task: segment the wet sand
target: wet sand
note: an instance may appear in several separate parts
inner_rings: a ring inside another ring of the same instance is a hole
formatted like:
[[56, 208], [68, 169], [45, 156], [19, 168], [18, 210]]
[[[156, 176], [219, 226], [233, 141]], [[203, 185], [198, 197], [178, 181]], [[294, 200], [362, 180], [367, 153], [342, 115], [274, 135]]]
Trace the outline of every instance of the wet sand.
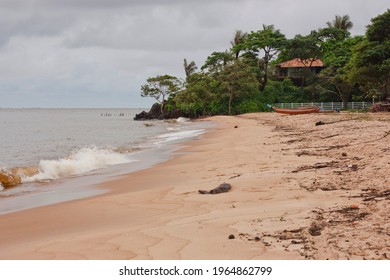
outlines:
[[[388, 175], [390, 164], [390, 115], [353, 113], [300, 115], [294, 116], [266, 113], [210, 118], [218, 125], [200, 139], [188, 143], [175, 158], [147, 169], [132, 173], [99, 185], [108, 192], [100, 196], [22, 211], [0, 216], [0, 258], [5, 259], [390, 259], [390, 228], [389, 213], [390, 186]], [[233, 186], [229, 192], [213, 195], [199, 195], [198, 190], [210, 190], [225, 182]], [[315, 126], [320, 121], [324, 124]]]

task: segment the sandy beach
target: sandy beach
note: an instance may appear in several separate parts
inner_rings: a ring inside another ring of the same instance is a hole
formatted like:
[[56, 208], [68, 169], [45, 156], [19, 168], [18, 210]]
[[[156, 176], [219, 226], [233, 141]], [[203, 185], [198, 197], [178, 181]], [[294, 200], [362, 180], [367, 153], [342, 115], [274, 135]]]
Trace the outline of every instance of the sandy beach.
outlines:
[[[208, 118], [217, 124], [199, 139], [186, 143], [173, 159], [144, 170], [129, 174], [102, 184], [98, 187], [109, 189], [108, 193], [95, 197], [27, 210], [0, 216], [0, 259], [245, 259], [390, 259], [390, 178], [390, 115], [362, 113], [318, 114], [290, 116], [273, 113], [258, 113], [235, 116], [221, 116]], [[199, 194], [197, 190], [209, 190], [228, 182], [233, 188], [228, 192], [214, 195]]]

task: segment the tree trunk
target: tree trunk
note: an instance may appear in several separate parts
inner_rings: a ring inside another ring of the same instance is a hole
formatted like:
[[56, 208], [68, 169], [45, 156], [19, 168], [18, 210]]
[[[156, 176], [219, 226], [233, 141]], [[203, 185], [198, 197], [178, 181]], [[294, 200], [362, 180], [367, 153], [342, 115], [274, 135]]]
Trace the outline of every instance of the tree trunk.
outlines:
[[258, 86], [259, 84], [258, 88], [260, 92], [261, 91], [262, 92], [265, 88], [263, 81], [263, 75], [262, 77], [259, 73], [259, 75], [256, 75], [256, 77], [258, 81]]
[[161, 104], [160, 108], [161, 114], [163, 114], [164, 102], [164, 100]]
[[163, 114], [164, 105], [166, 101], [165, 100], [165, 94], [162, 94], [161, 110], [161, 114]]
[[390, 78], [389, 78], [384, 81], [384, 84], [381, 84], [380, 86], [382, 90], [381, 90], [382, 92], [381, 97], [381, 101], [385, 101], [386, 102], [389, 96], [389, 91], [388, 93], [389, 89], [388, 91], [389, 88]]
[[342, 101], [342, 107], [345, 109], [347, 109], [348, 105], [348, 101], [349, 99], [350, 93], [352, 89], [353, 88], [349, 87], [342, 89], [341, 86], [340, 86], [336, 84], [336, 87], [338, 94]]
[[228, 114], [231, 115], [231, 104], [233, 99], [233, 95], [231, 94], [229, 98], [229, 99]]
[[268, 81], [268, 70], [269, 60], [267, 59], [265, 59], [265, 68], [263, 81], [262, 86], [262, 90], [261, 90], [262, 92], [265, 88]]
[[345, 95], [342, 99], [342, 106], [344, 109], [348, 108], [348, 98], [345, 98]]

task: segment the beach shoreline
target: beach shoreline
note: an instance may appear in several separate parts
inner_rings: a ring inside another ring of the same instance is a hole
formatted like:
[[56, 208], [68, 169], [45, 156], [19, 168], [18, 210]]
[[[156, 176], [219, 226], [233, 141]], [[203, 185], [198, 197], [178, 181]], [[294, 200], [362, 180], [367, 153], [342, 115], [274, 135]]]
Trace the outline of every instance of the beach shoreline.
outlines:
[[[199, 139], [185, 143], [173, 158], [149, 168], [134, 172], [97, 185], [97, 187], [111, 190], [98, 196], [21, 211], [0, 216], [0, 233], [1, 259], [368, 259], [389, 259], [390, 227], [387, 219], [389, 183], [384, 170], [390, 165], [386, 136], [390, 128], [390, 114], [342, 114], [283, 116], [272, 113], [231, 116], [222, 116], [209, 118], [217, 124]], [[197, 192], [201, 189], [210, 190], [225, 182], [232, 185], [232, 191], [216, 195], [202, 195]], [[325, 125], [315, 126], [317, 121], [322, 121]]]
[[[23, 125], [10, 133], [13, 137], [19, 140], [12, 144], [12, 149], [7, 148], [10, 146], [9, 140], [1, 143], [1, 149], [8, 152], [0, 159], [0, 215], [27, 209], [94, 196], [103, 193], [104, 189], [95, 188], [97, 184], [139, 170], [147, 168], [171, 158], [176, 150], [180, 148], [181, 143], [197, 137], [208, 128], [209, 122], [191, 122], [187, 119], [182, 118], [175, 120], [154, 120], [147, 122], [133, 120], [130, 113], [123, 115], [122, 110], [112, 110], [103, 116], [98, 109], [80, 110], [73, 116], [74, 110], [33, 110], [17, 109], [5, 115], [6, 120], [2, 125], [3, 130], [12, 129], [13, 123], [17, 120], [21, 121]], [[54, 120], [64, 123], [64, 129], [55, 129], [53, 133], [42, 135], [45, 129], [39, 128], [38, 121], [44, 119], [41, 114]], [[27, 150], [25, 145], [19, 145], [29, 138], [33, 138], [31, 144]], [[86, 132], [81, 128], [90, 127], [95, 128]], [[75, 122], [79, 117], [84, 118], [84, 122]], [[96, 129], [98, 123], [101, 131]], [[43, 143], [38, 139], [45, 139]]]

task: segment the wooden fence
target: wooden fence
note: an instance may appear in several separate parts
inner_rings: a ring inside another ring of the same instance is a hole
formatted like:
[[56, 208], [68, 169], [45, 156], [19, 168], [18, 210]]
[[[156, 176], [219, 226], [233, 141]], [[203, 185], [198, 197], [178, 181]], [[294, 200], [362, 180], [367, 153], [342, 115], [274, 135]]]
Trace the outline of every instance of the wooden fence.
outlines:
[[[317, 106], [324, 109], [325, 110], [329, 110], [342, 109], [343, 107], [343, 103], [341, 102], [312, 102], [310, 103], [278, 103], [272, 104], [276, 107], [281, 108], [295, 108], [300, 107]], [[348, 102], [347, 107], [348, 109], [357, 110], [362, 110], [369, 109], [372, 105], [372, 103], [368, 102]]]

